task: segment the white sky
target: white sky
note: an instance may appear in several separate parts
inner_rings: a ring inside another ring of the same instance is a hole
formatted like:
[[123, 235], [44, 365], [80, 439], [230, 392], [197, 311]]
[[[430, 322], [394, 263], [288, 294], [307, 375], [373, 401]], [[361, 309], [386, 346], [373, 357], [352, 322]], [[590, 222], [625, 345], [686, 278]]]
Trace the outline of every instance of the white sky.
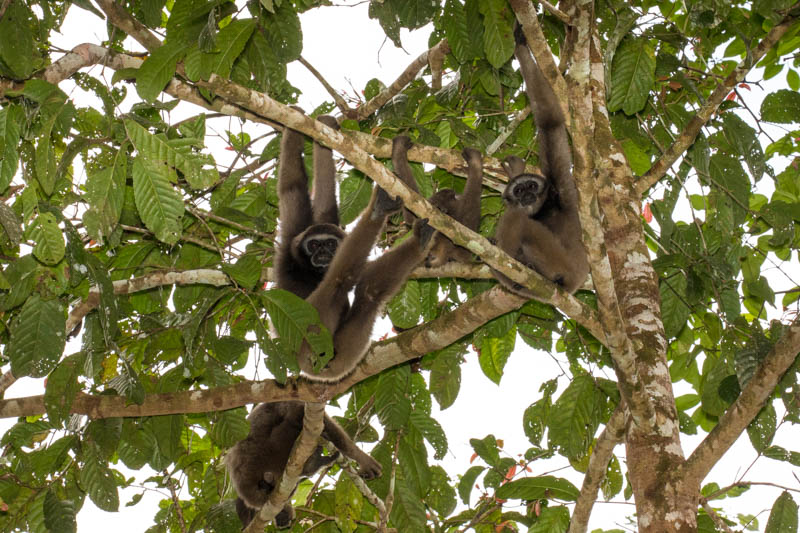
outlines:
[[[449, 452], [441, 464], [452, 477], [468, 469], [473, 451], [469, 443], [469, 438], [482, 438], [490, 433], [505, 441], [505, 449], [513, 458], [524, 452], [530, 445], [522, 430], [522, 415], [525, 408], [538, 399], [540, 382], [561, 374], [561, 370], [552, 357], [542, 352], [536, 353], [517, 340], [517, 349], [507, 363], [501, 387], [496, 386], [482, 374], [474, 353], [470, 352], [462, 369], [461, 391], [455, 404], [440, 414], [434, 401], [433, 416], [443, 425], [448, 438]], [[412, 33], [402, 30], [402, 40], [405, 51], [395, 48], [385, 37], [378, 23], [367, 17], [367, 2], [351, 7], [326, 7], [312, 10], [301, 16], [304, 38], [303, 56], [337, 89], [352, 93], [352, 86], [360, 92], [368, 80], [377, 77], [388, 85], [421, 53], [426, 50], [430, 26]], [[123, 506], [142, 489], [120, 490], [121, 507], [117, 514], [97, 510], [88, 498], [78, 517], [79, 531], [112, 530], [117, 533], [140, 532], [151, 526], [158, 502], [168, 494], [147, 490], [142, 501], [132, 508]], [[66, 49], [87, 41], [98, 43], [106, 38], [105, 22], [73, 5], [63, 30], [65, 35], [54, 38], [54, 44]], [[715, 481], [723, 486], [734, 482], [757, 456], [745, 435], [711, 473], [706, 482]], [[298, 103], [308, 111], [331, 99], [315, 78], [299, 62], [289, 65], [289, 81], [304, 92]], [[761, 458], [746, 479], [750, 481], [768, 481], [798, 488], [797, 469], [788, 464]], [[756, 514], [770, 508], [778, 493], [774, 488], [752, 488], [743, 498], [725, 501], [728, 512]], [[633, 506], [625, 503], [597, 503], [589, 529], [623, 527], [634, 512]], [[565, 458], [534, 462], [532, 475], [540, 475], [567, 467], [552, 474], [569, 479], [579, 488], [583, 477], [570, 469]], [[43, 393], [43, 381], [23, 378], [7, 390], [7, 398]], [[800, 431], [796, 427], [782, 431], [774, 443], [789, 448], [800, 441]], [[684, 450], [687, 456], [701, 439], [682, 435]], [[388, 331], [390, 326], [385, 319], [374, 328], [376, 337]], [[140, 482], [151, 474], [142, 470], [133, 474]], [[14, 420], [0, 420], [0, 431], [5, 431]], [[616, 452], [624, 467], [624, 448], [618, 445]], [[765, 527], [768, 513], [759, 516], [760, 530]], [[676, 395], [694, 392], [678, 385]], [[472, 502], [476, 501], [480, 491], [472, 489]], [[76, 91], [71, 97], [80, 99], [81, 91]], [[556, 354], [565, 369], [565, 358]], [[760, 101], [764, 93], [751, 96]], [[754, 85], [752, 93], [761, 93]], [[225, 156], [217, 154], [218, 161]]]

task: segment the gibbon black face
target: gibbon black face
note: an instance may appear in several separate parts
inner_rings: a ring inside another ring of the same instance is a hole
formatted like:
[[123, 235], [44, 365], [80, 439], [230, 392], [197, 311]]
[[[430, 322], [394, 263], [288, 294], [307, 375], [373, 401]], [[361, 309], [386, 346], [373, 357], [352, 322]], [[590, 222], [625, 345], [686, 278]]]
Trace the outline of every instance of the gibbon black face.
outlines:
[[[362, 358], [369, 343], [373, 324], [384, 305], [403, 284], [412, 270], [423, 261], [433, 230], [423, 221], [417, 223], [413, 237], [373, 261], [368, 261], [368, 256], [381, 233], [388, 217], [402, 207], [400, 200], [392, 198], [380, 188], [376, 188], [369, 204], [350, 233], [346, 235], [340, 228], [335, 193], [335, 169], [331, 150], [314, 143], [314, 185], [313, 198], [309, 195], [308, 182], [303, 163], [303, 135], [286, 127], [283, 134], [278, 175], [278, 188], [280, 215], [280, 242], [275, 259], [276, 285], [303, 298], [316, 307], [322, 322], [334, 337], [334, 357], [324, 369], [314, 369], [315, 356], [305, 344], [298, 355], [298, 364], [309, 380], [335, 382], [352, 371]], [[316, 119], [337, 130], [338, 126], [333, 117], [322, 116]], [[355, 296], [352, 307], [347, 294], [354, 288]]]
[[[248, 524], [267, 500], [276, 486], [285, 468], [294, 443], [302, 430], [304, 403], [296, 400], [257, 405], [249, 415], [250, 427], [249, 435], [230, 449], [225, 460], [231, 479], [238, 496], [235, 508], [244, 527]], [[377, 461], [359, 449], [339, 425], [325, 414], [322, 436], [333, 444], [338, 451], [328, 456], [324, 455], [322, 447], [318, 447], [303, 466], [302, 477], [310, 477], [320, 469], [336, 460], [340, 452], [359, 464], [359, 474], [365, 479], [373, 479], [381, 474], [382, 467]], [[277, 528], [289, 527], [294, 518], [294, 510], [289, 502], [274, 519]]]
[[[457, 195], [453, 189], [441, 189], [429, 198], [430, 202], [441, 211], [476, 232], [480, 222], [480, 203], [483, 168], [482, 157], [479, 151], [472, 148], [465, 148], [462, 153], [468, 168], [467, 182], [462, 193]], [[437, 234], [431, 249], [425, 260], [425, 265], [429, 267], [437, 267], [451, 261], [470, 262], [473, 254], [466, 249], [455, 245], [443, 235]], [[398, 176], [414, 191], [419, 192], [408, 161], [407, 154], [412, 145], [411, 140], [406, 136], [396, 136], [393, 141], [393, 165]], [[406, 222], [412, 222], [415, 218], [407, 209], [404, 214]]]
[[[589, 271], [588, 260], [581, 239], [577, 192], [571, 172], [571, 153], [563, 115], [557, 98], [535, 62], [525, 41], [519, 24], [514, 30], [516, 39], [515, 56], [519, 62], [536, 125], [542, 175], [524, 173], [525, 161], [512, 155], [504, 160], [503, 167], [510, 181], [503, 195], [505, 210], [498, 223], [495, 236], [498, 246], [517, 259], [570, 292], [577, 290], [584, 281]], [[532, 297], [531, 292], [495, 271], [499, 281], [509, 288], [527, 297]]]

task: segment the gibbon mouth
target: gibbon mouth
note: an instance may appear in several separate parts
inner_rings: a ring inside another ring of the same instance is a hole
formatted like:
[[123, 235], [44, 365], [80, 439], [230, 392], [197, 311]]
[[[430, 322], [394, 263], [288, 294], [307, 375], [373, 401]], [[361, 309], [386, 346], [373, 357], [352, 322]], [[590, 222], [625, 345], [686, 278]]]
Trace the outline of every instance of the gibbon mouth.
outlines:
[[314, 267], [321, 268], [327, 268], [330, 264], [333, 258], [333, 254], [328, 253], [318, 252], [311, 258], [311, 262]]

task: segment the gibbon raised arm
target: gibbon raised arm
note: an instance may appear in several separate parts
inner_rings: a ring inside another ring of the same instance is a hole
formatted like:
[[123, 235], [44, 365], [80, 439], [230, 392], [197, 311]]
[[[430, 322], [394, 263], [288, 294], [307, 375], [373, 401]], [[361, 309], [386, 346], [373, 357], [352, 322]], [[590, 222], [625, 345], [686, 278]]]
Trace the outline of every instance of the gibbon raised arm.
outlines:
[[[267, 500], [277, 484], [285, 468], [293, 446], [303, 428], [304, 403], [298, 400], [261, 404], [255, 407], [249, 416], [250, 431], [247, 437], [235, 445], [228, 453], [225, 460], [232, 482], [237, 493], [236, 509], [243, 526], [247, 526]], [[363, 479], [371, 479], [380, 476], [382, 468], [377, 461], [357, 447], [353, 441], [339, 425], [326, 414], [322, 436], [331, 442], [338, 451], [359, 464], [359, 473]], [[337, 459], [338, 453], [328, 456], [323, 455], [321, 445], [305, 463], [302, 472], [303, 477], [308, 477]], [[292, 504], [288, 501], [275, 518], [276, 527], [285, 528], [290, 526], [294, 518]]]
[[[480, 223], [480, 205], [483, 168], [482, 156], [479, 151], [473, 148], [465, 148], [462, 153], [468, 167], [467, 182], [462, 193], [457, 195], [453, 189], [441, 189], [430, 197], [429, 201], [441, 211], [476, 232]], [[425, 263], [427, 267], [439, 267], [450, 261], [470, 262], [473, 254], [463, 247], [458, 246], [441, 234], [437, 234], [432, 247], [426, 258]], [[419, 192], [406, 156], [412, 144], [408, 136], [396, 136], [393, 141], [392, 161], [396, 173], [414, 191]], [[407, 223], [413, 221], [414, 217], [407, 209], [403, 214]]]
[[[578, 196], [571, 170], [571, 153], [563, 115], [558, 100], [534, 60], [527, 46], [521, 28], [518, 24], [515, 30], [516, 47], [514, 53], [519, 62], [537, 129], [541, 175], [525, 173], [525, 161], [515, 156], [506, 157], [503, 167], [510, 180], [503, 194], [505, 210], [498, 223], [495, 235], [497, 246], [571, 293], [582, 285], [589, 271], [588, 259], [581, 238], [581, 229], [578, 213]], [[509, 288], [527, 297], [532, 297], [529, 291], [496, 272], [498, 279]]]

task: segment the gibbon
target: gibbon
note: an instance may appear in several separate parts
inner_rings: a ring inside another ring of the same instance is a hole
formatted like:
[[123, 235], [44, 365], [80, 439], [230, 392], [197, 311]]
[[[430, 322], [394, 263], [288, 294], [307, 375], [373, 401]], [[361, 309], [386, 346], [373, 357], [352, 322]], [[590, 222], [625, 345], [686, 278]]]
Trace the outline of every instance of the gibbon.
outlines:
[[[467, 182], [462, 193], [457, 195], [453, 189], [441, 189], [430, 197], [429, 201], [441, 211], [472, 230], [477, 231], [480, 221], [480, 206], [483, 165], [481, 152], [473, 148], [464, 148], [462, 155], [467, 163], [468, 171]], [[431, 249], [425, 260], [426, 267], [439, 267], [450, 261], [470, 262], [473, 254], [468, 250], [454, 244], [443, 235], [437, 234]], [[396, 173], [414, 191], [419, 192], [408, 161], [407, 152], [413, 144], [408, 136], [396, 136], [393, 141], [392, 161]], [[405, 220], [410, 223], [415, 218], [407, 209], [404, 213]]]
[[[275, 488], [285, 468], [293, 446], [303, 428], [304, 403], [299, 401], [285, 401], [272, 403], [264, 403], [255, 407], [249, 416], [250, 426], [249, 435], [235, 445], [228, 453], [225, 460], [232, 482], [237, 493], [236, 509], [243, 526], [247, 526]], [[382, 467], [377, 461], [357, 447], [353, 441], [339, 425], [326, 414], [322, 436], [333, 444], [339, 451], [329, 456], [323, 455], [321, 446], [307, 459], [302, 471], [302, 477], [310, 477], [321, 468], [330, 464], [338, 458], [338, 452], [359, 463], [359, 473], [363, 479], [372, 479], [381, 475]], [[285, 528], [290, 526], [294, 518], [292, 503], [288, 502], [275, 518], [276, 527]]]
[[[570, 292], [576, 291], [583, 283], [589, 271], [588, 259], [581, 238], [581, 228], [578, 213], [578, 196], [571, 170], [571, 153], [563, 114], [555, 94], [534, 60], [527, 46], [521, 27], [517, 24], [515, 31], [516, 46], [514, 54], [519, 62], [536, 125], [539, 148], [539, 159], [542, 175], [525, 173], [525, 160], [515, 156], [508, 156], [502, 165], [510, 181], [502, 194], [506, 209], [498, 222], [495, 235], [497, 245], [512, 256]], [[497, 272], [499, 280], [509, 288], [527, 297], [532, 297], [529, 291]]]

